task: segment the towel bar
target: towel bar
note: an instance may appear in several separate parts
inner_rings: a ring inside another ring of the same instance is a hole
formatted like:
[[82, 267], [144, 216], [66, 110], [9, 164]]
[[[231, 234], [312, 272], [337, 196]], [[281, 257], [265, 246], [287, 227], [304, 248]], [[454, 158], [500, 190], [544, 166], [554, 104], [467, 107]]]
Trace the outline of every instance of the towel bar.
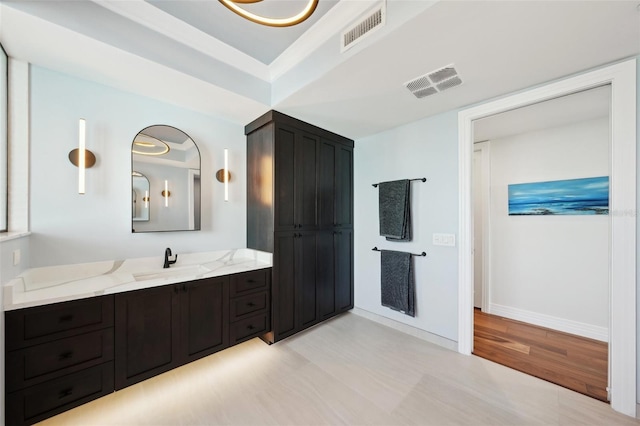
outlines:
[[[419, 257], [426, 257], [426, 252], [422, 252], [421, 254], [417, 254], [411, 253], [412, 256]], [[376, 251], [380, 252], [383, 250], [381, 250], [376, 247], [375, 246], [372, 250], [372, 251]]]
[[[423, 177], [423, 178], [408, 179], [411, 181], [418, 181], [426, 182], [427, 180], [427, 179]], [[375, 183], [371, 185], [374, 187], [379, 187], [377, 186], [381, 183]]]

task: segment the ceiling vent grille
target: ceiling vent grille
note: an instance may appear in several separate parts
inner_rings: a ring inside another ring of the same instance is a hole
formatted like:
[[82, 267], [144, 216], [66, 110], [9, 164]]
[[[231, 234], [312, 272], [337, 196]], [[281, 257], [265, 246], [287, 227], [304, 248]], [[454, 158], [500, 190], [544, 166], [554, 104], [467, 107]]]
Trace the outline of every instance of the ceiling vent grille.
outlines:
[[383, 27], [385, 25], [386, 17], [385, 2], [382, 2], [381, 4], [375, 7], [373, 11], [368, 13], [366, 16], [350, 26], [341, 34], [341, 51], [342, 53], [361, 41], [367, 36], [371, 34], [376, 29]]
[[433, 71], [413, 79], [405, 83], [404, 86], [417, 98], [423, 98], [462, 84], [462, 81], [453, 65], [450, 65]]

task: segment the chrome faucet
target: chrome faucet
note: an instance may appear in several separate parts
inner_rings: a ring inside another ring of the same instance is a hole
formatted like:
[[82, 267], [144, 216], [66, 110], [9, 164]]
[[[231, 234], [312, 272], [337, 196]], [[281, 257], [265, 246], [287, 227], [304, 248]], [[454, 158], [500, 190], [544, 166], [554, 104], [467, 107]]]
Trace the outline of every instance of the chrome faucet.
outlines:
[[169, 259], [172, 255], [171, 249], [166, 247], [165, 252], [164, 263], [163, 268], [169, 268], [171, 264], [176, 264], [178, 255], [176, 253], [174, 260], [169, 260]]

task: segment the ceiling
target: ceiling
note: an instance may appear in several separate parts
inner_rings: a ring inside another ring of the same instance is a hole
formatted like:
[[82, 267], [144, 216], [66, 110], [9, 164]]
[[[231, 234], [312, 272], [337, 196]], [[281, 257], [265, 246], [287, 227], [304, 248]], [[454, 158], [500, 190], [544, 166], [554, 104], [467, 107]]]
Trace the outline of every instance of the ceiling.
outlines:
[[[356, 140], [420, 119], [473, 104], [640, 54], [640, 1], [506, 1], [354, 0], [321, 0], [311, 20], [290, 28], [266, 28], [238, 17], [215, 0], [201, 1], [158, 0], [32, 1], [0, 0], [0, 40], [10, 56], [55, 70], [215, 116], [244, 125], [272, 108]], [[462, 80], [462, 85], [419, 100], [403, 86], [407, 81], [453, 63]], [[341, 53], [340, 34], [381, 4], [385, 5], [385, 24], [351, 48]], [[247, 7], [261, 8], [261, 13], [278, 16], [300, 8], [307, 0], [267, 0]]]
[[540, 130], [569, 125], [584, 121], [609, 117], [611, 105], [611, 85], [605, 85], [511, 110], [474, 121], [473, 129], [474, 137], [474, 142], [480, 142], [498, 139], [524, 133], [534, 132]]

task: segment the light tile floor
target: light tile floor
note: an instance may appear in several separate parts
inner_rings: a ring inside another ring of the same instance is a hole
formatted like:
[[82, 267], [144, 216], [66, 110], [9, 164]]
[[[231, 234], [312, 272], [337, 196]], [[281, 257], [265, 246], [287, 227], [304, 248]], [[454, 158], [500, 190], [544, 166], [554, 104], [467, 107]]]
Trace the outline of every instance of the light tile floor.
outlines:
[[47, 420], [40, 425], [318, 425], [324, 424], [377, 425], [640, 425], [640, 421], [614, 412], [607, 404], [474, 356], [464, 356], [355, 315], [348, 313], [271, 346], [255, 339], [122, 390]]

